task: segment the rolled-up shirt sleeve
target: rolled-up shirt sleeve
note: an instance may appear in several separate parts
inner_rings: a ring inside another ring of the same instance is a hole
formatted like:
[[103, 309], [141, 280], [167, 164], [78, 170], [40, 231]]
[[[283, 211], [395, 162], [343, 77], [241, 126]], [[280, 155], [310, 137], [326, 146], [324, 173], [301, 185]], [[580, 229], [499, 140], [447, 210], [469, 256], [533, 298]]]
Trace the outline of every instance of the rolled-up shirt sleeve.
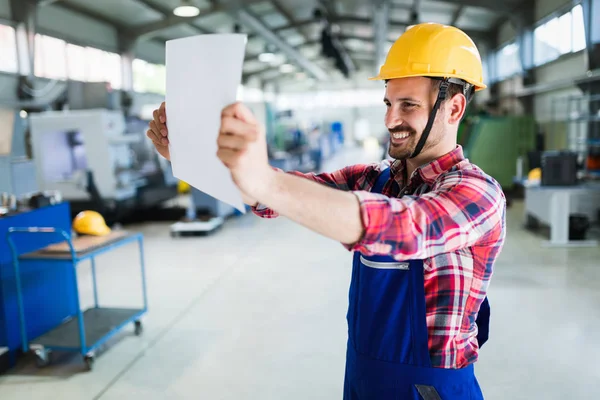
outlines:
[[368, 255], [389, 255], [398, 260], [423, 259], [475, 245], [498, 240], [505, 233], [503, 228], [506, 203], [501, 187], [495, 180], [477, 170], [466, 169], [448, 173], [425, 194], [418, 196], [406, 195], [400, 198], [391, 198], [384, 195], [361, 191], [353, 192], [360, 201], [360, 212], [364, 230], [362, 240], [352, 245], [344, 245], [347, 249], [361, 252]]

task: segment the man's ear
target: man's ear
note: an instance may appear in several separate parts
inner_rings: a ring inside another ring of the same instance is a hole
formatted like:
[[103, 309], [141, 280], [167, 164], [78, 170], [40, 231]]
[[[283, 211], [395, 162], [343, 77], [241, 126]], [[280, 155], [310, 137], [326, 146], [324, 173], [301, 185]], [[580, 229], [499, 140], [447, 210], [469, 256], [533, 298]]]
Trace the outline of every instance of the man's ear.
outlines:
[[457, 93], [452, 98], [447, 101], [447, 106], [448, 124], [459, 124], [463, 117], [466, 111], [467, 103], [466, 98], [463, 94]]

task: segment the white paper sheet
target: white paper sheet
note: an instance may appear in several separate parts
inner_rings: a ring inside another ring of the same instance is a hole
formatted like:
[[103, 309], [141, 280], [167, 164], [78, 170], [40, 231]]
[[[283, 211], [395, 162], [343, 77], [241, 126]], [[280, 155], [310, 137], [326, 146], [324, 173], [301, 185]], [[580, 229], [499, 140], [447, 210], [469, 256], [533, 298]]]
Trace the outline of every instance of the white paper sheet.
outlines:
[[166, 41], [166, 111], [169, 134], [171, 162], [174, 176], [203, 192], [234, 207], [245, 214], [245, 208], [241, 194], [233, 182], [229, 171], [217, 157], [217, 140], [222, 109], [235, 102], [241, 79], [247, 36], [243, 34], [208, 34]]

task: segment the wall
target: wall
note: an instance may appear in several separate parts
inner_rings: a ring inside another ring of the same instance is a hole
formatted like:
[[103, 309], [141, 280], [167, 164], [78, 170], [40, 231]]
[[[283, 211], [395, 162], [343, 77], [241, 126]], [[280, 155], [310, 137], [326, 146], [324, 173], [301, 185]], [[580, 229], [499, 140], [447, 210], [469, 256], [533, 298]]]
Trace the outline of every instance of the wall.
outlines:
[[87, 45], [99, 48], [107, 51], [118, 52], [118, 42], [116, 29], [110, 26], [58, 7], [41, 7], [38, 12], [38, 25], [37, 32], [60, 38], [75, 44]]
[[537, 0], [535, 5], [534, 12], [534, 17], [536, 21], [543, 19], [552, 13], [563, 7], [568, 5], [572, 5], [573, 3], [572, 1], [558, 0]]
[[[537, 94], [534, 98], [534, 102], [535, 116], [541, 128], [546, 133], [546, 144], [548, 149], [563, 149], [568, 147], [567, 138], [567, 133], [569, 128], [566, 123], [554, 122], [568, 117], [568, 103], [563, 100], [570, 96], [579, 96], [582, 94], [581, 89], [570, 83], [567, 87], [560, 88]], [[535, 74], [537, 83], [559, 83], [563, 81], [567, 82], [572, 80], [585, 74], [586, 70], [586, 63], [585, 52], [580, 52], [575, 54], [566, 56], [536, 69]]]
[[509, 42], [515, 39], [517, 33], [513, 25], [509, 20], [501, 25], [498, 31], [497, 38], [498, 45], [501, 46], [508, 42]]
[[498, 111], [502, 114], [517, 115], [521, 115], [525, 114], [525, 111], [523, 103], [516, 95], [523, 87], [523, 79], [519, 75], [499, 83], [499, 87], [498, 87], [500, 99]]
[[[560, 149], [567, 146], [567, 125], [563, 123], [557, 123], [552, 120], [565, 118], [567, 114], [566, 102], [562, 105], [558, 103], [556, 99], [581, 95], [581, 91], [571, 82], [576, 78], [582, 77], [587, 71], [587, 62], [584, 51], [563, 56], [557, 60], [536, 68], [533, 73], [535, 86], [544, 87], [544, 91], [533, 94], [533, 109], [534, 115], [541, 128], [546, 134], [546, 144], [548, 149]], [[517, 76], [497, 84], [500, 100], [500, 109], [507, 111], [511, 114], [518, 115], [524, 113], [523, 101], [517, 96], [523, 88], [523, 81], [521, 77]], [[556, 12], [572, 6], [573, 2], [569, 0], [537, 0], [534, 9], [534, 20], [539, 21], [544, 19]], [[516, 32], [511, 22], [506, 22], [500, 26], [497, 37], [498, 45], [503, 45], [515, 38]], [[556, 108], [551, 107], [554, 101]]]
[[[535, 74], [536, 83], [557, 83], [561, 81], [566, 81], [583, 76], [587, 72], [586, 63], [585, 52], [581, 52], [566, 56], [555, 61], [542, 66], [536, 69]], [[570, 85], [569, 87], [538, 94], [535, 97], [535, 114], [537, 119], [543, 123], [553, 118], [551, 103], [552, 105], [552, 99], [558, 96], [563, 96], [571, 94], [581, 94], [581, 91], [574, 85]], [[554, 110], [558, 113], [554, 117], [562, 118], [566, 116], [566, 109], [560, 109]]]

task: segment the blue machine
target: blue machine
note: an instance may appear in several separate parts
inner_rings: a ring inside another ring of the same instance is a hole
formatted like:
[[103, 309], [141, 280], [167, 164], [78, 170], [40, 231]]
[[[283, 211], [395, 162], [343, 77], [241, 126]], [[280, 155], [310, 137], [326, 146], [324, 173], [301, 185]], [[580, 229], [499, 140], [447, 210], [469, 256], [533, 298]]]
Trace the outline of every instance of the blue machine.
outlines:
[[[16, 282], [11, 249], [7, 240], [7, 233], [10, 227], [46, 226], [71, 232], [70, 206], [66, 202], [55, 205], [10, 215], [0, 218], [0, 347], [6, 347], [9, 351], [10, 366], [14, 366], [18, 352], [22, 347], [22, 337], [20, 329]], [[69, 271], [65, 268], [58, 268], [50, 264], [39, 265], [23, 265], [21, 269], [21, 279], [25, 319], [28, 320], [26, 333], [28, 337], [37, 337], [58, 325], [67, 317], [75, 312], [74, 301], [75, 294], [68, 283]], [[30, 237], [15, 237], [14, 242], [19, 255], [38, 250], [65, 239], [44, 235], [38, 235]]]

